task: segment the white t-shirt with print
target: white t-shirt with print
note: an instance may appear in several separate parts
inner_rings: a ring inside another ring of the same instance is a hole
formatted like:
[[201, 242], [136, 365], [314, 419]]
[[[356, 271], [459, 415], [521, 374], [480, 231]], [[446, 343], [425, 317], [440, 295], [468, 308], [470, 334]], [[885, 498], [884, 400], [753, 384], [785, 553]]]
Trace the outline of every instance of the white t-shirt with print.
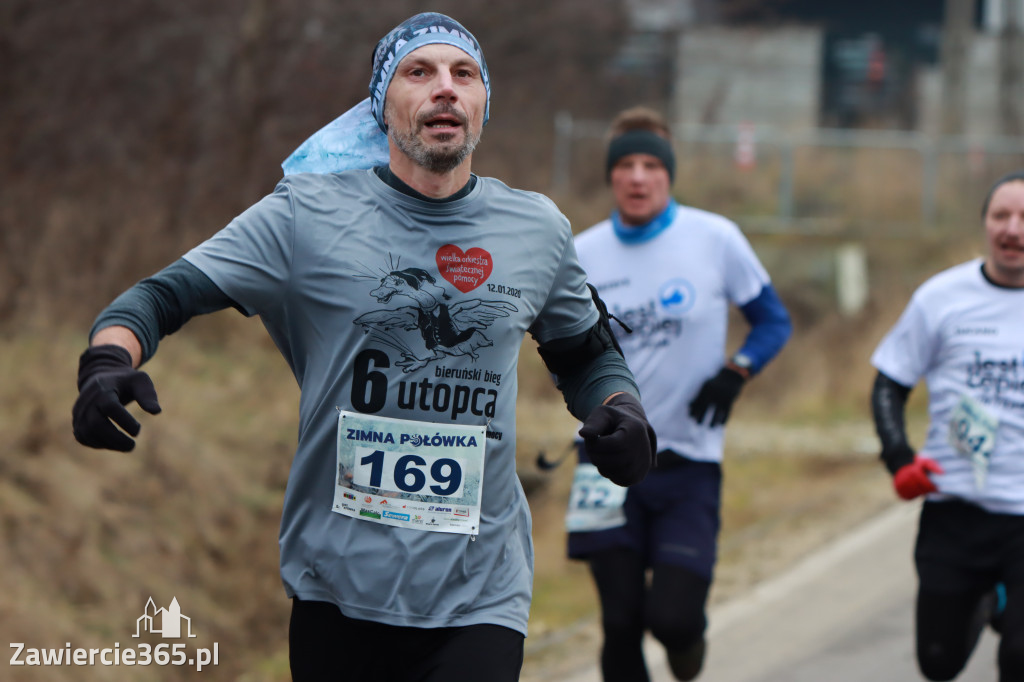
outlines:
[[[998, 287], [983, 277], [980, 258], [948, 269], [930, 278], [915, 292], [895, 327], [886, 335], [872, 356], [872, 364], [884, 374], [903, 385], [913, 387], [923, 377], [928, 388], [930, 420], [927, 437], [919, 453], [937, 461], [946, 473], [931, 475], [940, 492], [931, 496], [935, 499], [954, 497], [967, 500], [995, 513], [1024, 514], [1024, 290]], [[982, 424], [975, 426], [970, 439], [989, 450], [984, 481], [978, 481], [972, 460], [955, 446], [958, 426], [966, 432], [973, 422], [986, 421], [993, 430]], [[982, 416], [964, 419], [964, 404]]]
[[689, 416], [689, 405], [705, 381], [717, 374], [725, 363], [728, 314], [731, 305], [742, 306], [758, 296], [770, 278], [736, 223], [718, 215], [680, 204], [672, 224], [651, 239], [636, 243], [624, 243], [615, 233], [610, 218], [576, 236], [577, 257], [611, 313], [632, 328], [633, 334], [626, 334], [613, 320], [612, 327], [640, 389], [644, 409], [657, 434], [659, 451], [669, 449], [692, 460], [722, 461], [724, 427], [709, 428], [710, 415], [700, 425]]

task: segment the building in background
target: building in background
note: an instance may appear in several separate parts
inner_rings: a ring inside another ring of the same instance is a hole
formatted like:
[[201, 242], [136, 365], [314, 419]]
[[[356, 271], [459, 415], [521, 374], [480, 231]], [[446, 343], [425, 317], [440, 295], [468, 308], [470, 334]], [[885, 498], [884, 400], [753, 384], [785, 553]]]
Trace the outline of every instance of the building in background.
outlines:
[[815, 0], [624, 0], [632, 20], [632, 30], [614, 66], [637, 79], [665, 78], [664, 102], [679, 123], [768, 125], [782, 129], [833, 128], [917, 130], [933, 133], [942, 132], [944, 72], [942, 45], [948, 7], [962, 1], [970, 5], [970, 24], [964, 32], [962, 93], [953, 94], [964, 100], [963, 133], [970, 135], [1024, 134], [1021, 77], [1024, 61], [1020, 35], [1024, 24], [1024, 0], [861, 0], [857, 3]]
[[[965, 41], [963, 91], [957, 95], [963, 99], [963, 123], [961, 132], [969, 137], [1024, 134], [1024, 83], [1021, 78], [1024, 67], [1024, 45], [1021, 38], [1024, 33], [1024, 0], [974, 0], [973, 20]], [[931, 133], [943, 132], [944, 89], [947, 85], [943, 65], [938, 60], [922, 67], [918, 75], [917, 104], [919, 115], [918, 129]]]
[[814, 26], [794, 23], [774, 26], [732, 26], [724, 25], [694, 26], [682, 32], [678, 40], [676, 76], [671, 103], [674, 118], [680, 123], [720, 124], [750, 123], [785, 128], [808, 128], [819, 126], [822, 79], [822, 30]]

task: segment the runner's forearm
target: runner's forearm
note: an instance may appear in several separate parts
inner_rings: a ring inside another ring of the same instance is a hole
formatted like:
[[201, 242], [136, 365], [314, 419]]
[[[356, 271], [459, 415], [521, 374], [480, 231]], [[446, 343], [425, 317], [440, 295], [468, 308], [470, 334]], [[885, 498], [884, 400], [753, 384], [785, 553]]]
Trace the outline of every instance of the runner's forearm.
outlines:
[[898, 383], [879, 371], [876, 377], [871, 396], [872, 412], [877, 433], [882, 444], [882, 458], [887, 468], [892, 473], [907, 463], [906, 456], [909, 446], [905, 428], [905, 407], [911, 388]]
[[213, 312], [229, 307], [238, 307], [233, 300], [221, 291], [203, 272], [187, 261], [180, 259], [163, 270], [139, 282], [120, 295], [97, 317], [90, 334], [91, 344], [98, 345], [102, 334], [108, 334], [101, 338], [111, 338], [107, 329], [118, 326], [133, 335], [138, 345], [137, 352], [127, 345], [137, 366], [148, 360], [155, 352], [160, 339], [178, 330], [186, 322], [194, 316]]

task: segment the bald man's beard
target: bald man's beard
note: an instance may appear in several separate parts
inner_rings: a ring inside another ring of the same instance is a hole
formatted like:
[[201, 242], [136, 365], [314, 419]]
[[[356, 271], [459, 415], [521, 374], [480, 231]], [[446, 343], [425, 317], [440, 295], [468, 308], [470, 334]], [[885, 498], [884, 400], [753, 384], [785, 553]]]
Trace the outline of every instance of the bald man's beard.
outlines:
[[[465, 115], [448, 104], [443, 104], [418, 116], [413, 130], [400, 130], [394, 125], [389, 125], [388, 137], [400, 151], [417, 165], [432, 173], [443, 174], [454, 170], [473, 153], [480, 139], [480, 134], [470, 130]], [[426, 122], [443, 114], [457, 117], [464, 132], [463, 140], [460, 144], [442, 140], [428, 145], [419, 135], [426, 126]], [[385, 109], [385, 118], [390, 121], [399, 120], [391, 112], [386, 104]]]

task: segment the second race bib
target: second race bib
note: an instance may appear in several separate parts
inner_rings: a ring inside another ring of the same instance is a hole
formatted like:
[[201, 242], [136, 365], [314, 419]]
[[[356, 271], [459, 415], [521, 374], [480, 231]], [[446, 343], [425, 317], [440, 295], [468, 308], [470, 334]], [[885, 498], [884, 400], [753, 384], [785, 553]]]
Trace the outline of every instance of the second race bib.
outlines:
[[575, 472], [566, 519], [566, 527], [569, 532], [597, 531], [623, 526], [626, 522], [623, 506], [626, 497], [627, 489], [617, 485], [601, 475], [593, 464], [579, 463]]
[[971, 461], [976, 491], [984, 488], [989, 461], [995, 445], [996, 434], [998, 427], [998, 420], [986, 411], [982, 405], [968, 396], [963, 395], [951, 415], [949, 426], [949, 442], [959, 454]]

